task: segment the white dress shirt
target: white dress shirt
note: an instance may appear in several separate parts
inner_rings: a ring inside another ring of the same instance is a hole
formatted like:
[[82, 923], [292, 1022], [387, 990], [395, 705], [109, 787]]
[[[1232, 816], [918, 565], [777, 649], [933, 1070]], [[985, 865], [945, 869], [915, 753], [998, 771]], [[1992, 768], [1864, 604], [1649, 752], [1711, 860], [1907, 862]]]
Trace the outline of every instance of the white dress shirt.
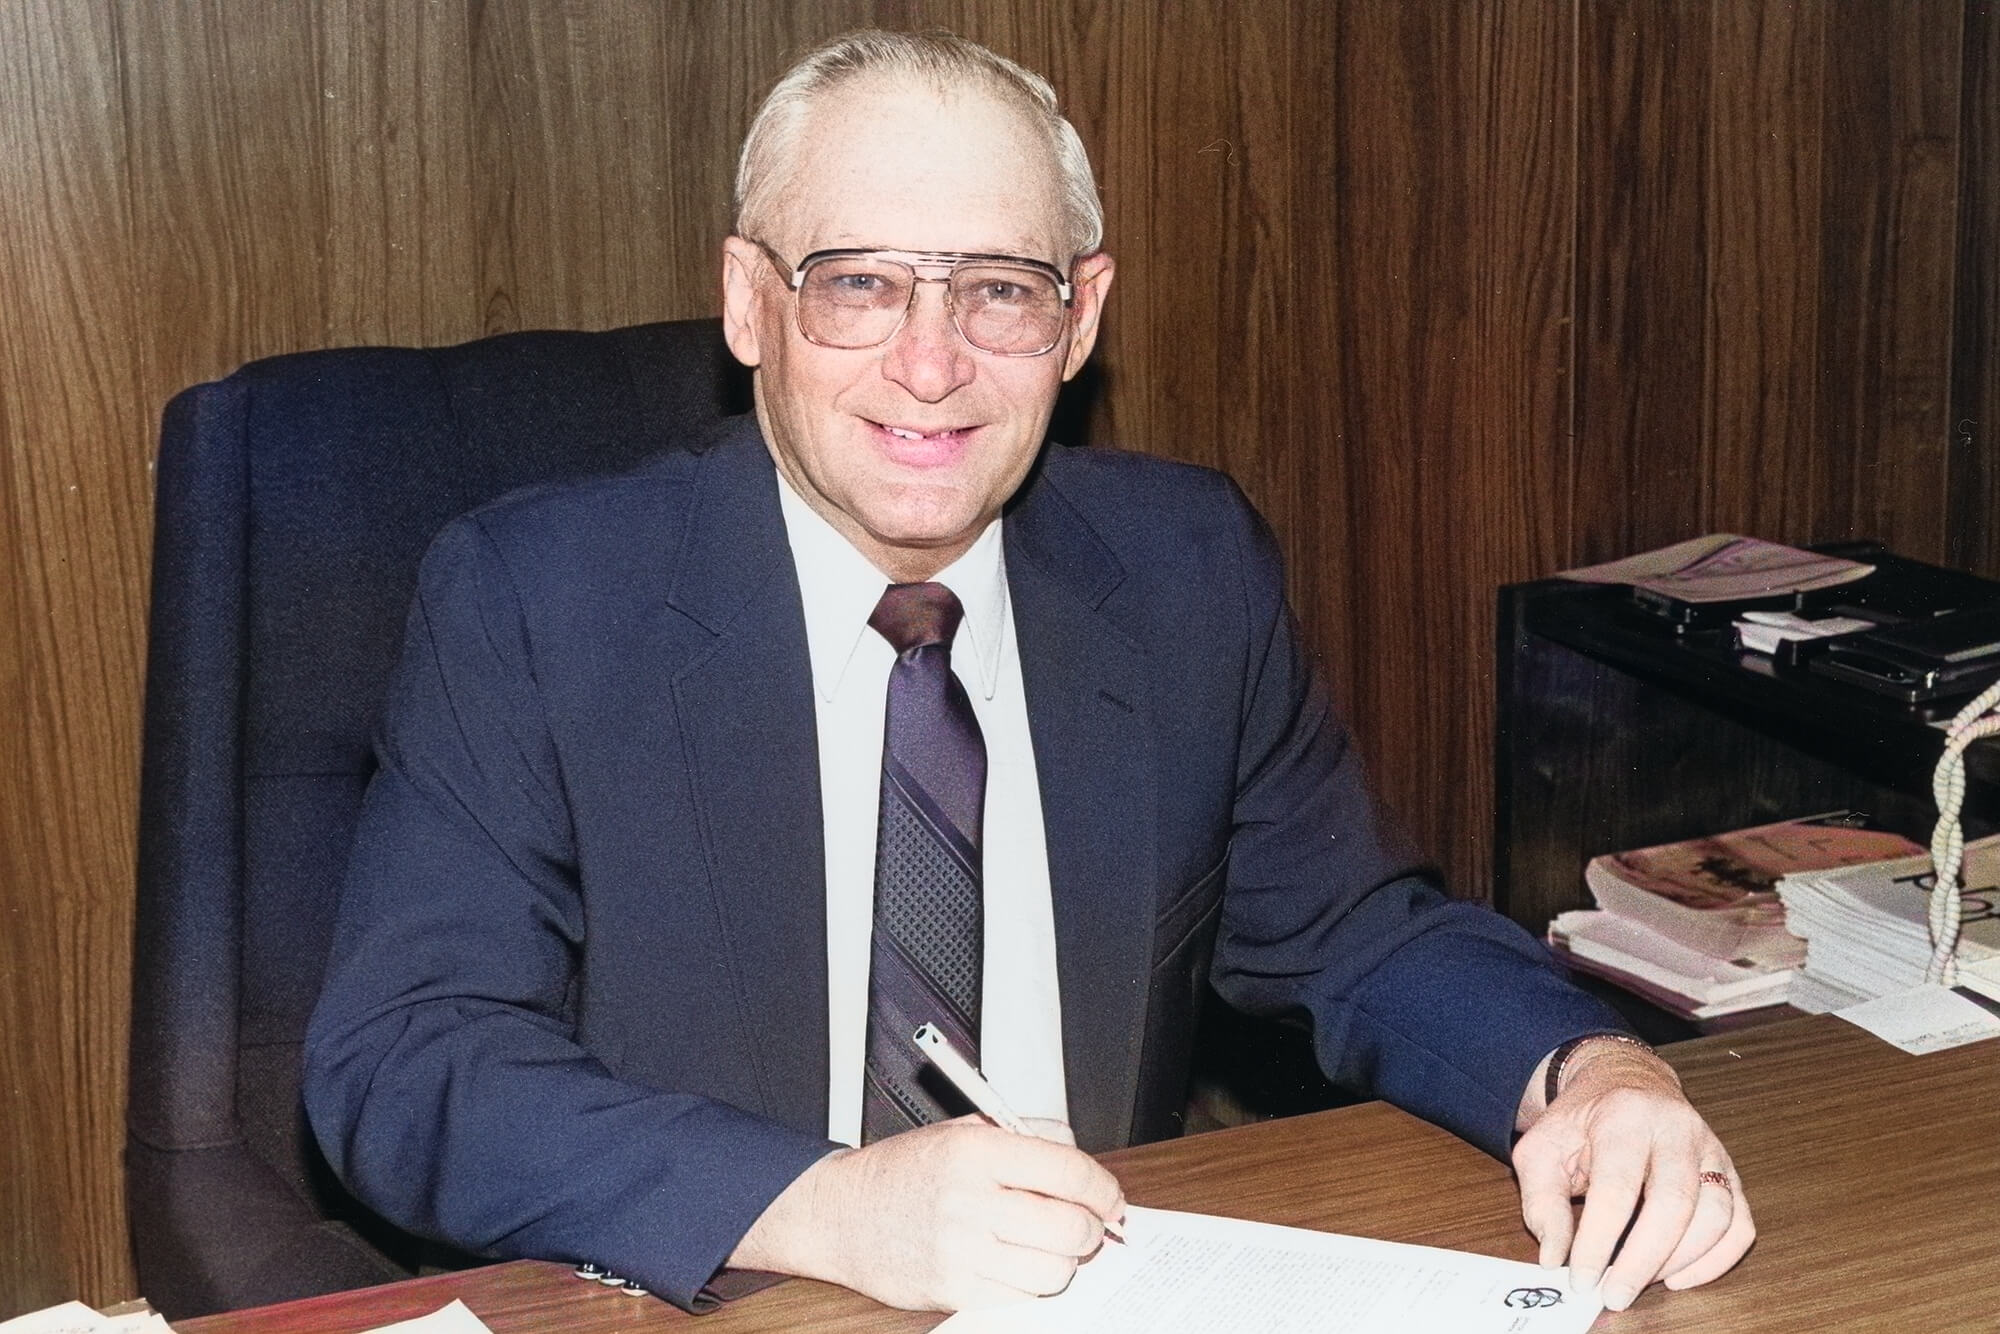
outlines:
[[[964, 555], [934, 577], [956, 594], [966, 612], [952, 649], [952, 668], [967, 691], [988, 755], [982, 850], [985, 912], [980, 1066], [997, 1091], [1019, 1115], [1067, 1120], [1054, 930], [1043, 819], [1005, 569], [1001, 521], [995, 520]], [[781, 505], [802, 593], [815, 694], [827, 889], [829, 1139], [848, 1144], [859, 1143], [886, 688], [895, 652], [867, 623], [889, 580], [779, 478]]]

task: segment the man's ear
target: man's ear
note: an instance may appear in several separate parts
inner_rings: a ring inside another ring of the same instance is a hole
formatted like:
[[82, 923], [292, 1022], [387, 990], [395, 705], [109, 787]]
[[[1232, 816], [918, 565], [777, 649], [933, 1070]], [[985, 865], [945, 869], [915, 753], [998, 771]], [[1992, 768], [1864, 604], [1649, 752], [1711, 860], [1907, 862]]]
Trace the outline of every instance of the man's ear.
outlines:
[[1065, 357], [1063, 380], [1070, 380], [1081, 370], [1094, 346], [1105, 302], [1115, 274], [1115, 260], [1101, 249], [1077, 261], [1073, 277], [1074, 297], [1071, 312], [1073, 331]]
[[733, 235], [725, 239], [722, 252], [723, 330], [726, 342], [735, 358], [747, 367], [757, 367], [762, 359], [758, 330], [763, 297], [757, 281], [764, 256], [752, 242]]

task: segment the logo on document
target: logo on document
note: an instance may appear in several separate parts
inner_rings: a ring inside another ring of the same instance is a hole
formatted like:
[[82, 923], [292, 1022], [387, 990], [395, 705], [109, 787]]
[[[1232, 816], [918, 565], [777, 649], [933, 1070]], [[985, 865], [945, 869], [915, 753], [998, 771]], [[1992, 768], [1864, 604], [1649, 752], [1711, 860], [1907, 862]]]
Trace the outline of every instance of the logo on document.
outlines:
[[1563, 1301], [1563, 1294], [1559, 1289], [1550, 1287], [1523, 1287], [1511, 1290], [1504, 1298], [1504, 1305], [1510, 1308], [1527, 1309], [1536, 1309], [1556, 1306]]

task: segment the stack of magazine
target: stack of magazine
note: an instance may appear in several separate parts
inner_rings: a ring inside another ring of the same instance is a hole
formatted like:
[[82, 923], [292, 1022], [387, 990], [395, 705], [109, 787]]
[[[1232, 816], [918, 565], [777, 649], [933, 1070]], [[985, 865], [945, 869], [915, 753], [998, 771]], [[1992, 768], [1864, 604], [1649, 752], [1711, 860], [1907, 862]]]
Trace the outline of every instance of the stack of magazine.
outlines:
[[[1789, 1003], [1810, 1013], [1831, 1010], [1922, 984], [1932, 951], [1928, 925], [1929, 897], [1935, 881], [1930, 857], [1922, 852], [1906, 858], [1833, 870], [1788, 875], [1777, 886], [1790, 929], [1806, 941], [1806, 963], [1793, 980]], [[1966, 986], [1976, 986], [1981, 975], [1995, 976], [2000, 956], [2000, 835], [1967, 843], [1962, 874], [1962, 909], [1958, 956]]]
[[1922, 849], [1899, 835], [1867, 827], [1866, 817], [1842, 811], [1593, 858], [1584, 873], [1598, 909], [1562, 913], [1549, 926], [1549, 944], [1569, 966], [1614, 983], [1685, 1019], [1708, 1020], [1796, 1000], [1792, 989], [1808, 957], [1807, 943], [1788, 930], [1787, 909], [1777, 890], [1783, 878], [1922, 855]]

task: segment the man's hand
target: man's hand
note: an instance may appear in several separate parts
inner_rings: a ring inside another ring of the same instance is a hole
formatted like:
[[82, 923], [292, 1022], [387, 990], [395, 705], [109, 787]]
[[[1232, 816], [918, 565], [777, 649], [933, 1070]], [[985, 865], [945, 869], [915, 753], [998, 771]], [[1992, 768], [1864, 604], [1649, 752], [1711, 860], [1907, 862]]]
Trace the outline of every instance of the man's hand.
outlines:
[[1117, 1225], [1126, 1209], [1121, 1186], [1106, 1169], [1070, 1145], [1067, 1127], [1037, 1121], [1038, 1138], [1008, 1133], [972, 1116], [899, 1134], [860, 1149], [829, 1154], [795, 1180], [758, 1219], [731, 1256], [730, 1265], [824, 1279], [901, 1308], [953, 1310], [1057, 1292], [1066, 1287], [1080, 1260], [1096, 1252], [1108, 1223]]
[[[1593, 1041], [1576, 1048], [1565, 1071], [1563, 1088], [1553, 1104], [1541, 1107], [1542, 1071], [1538, 1070], [1523, 1100], [1521, 1123], [1527, 1128], [1511, 1155], [1522, 1192], [1523, 1221], [1540, 1242], [1540, 1260], [1547, 1266], [1569, 1261], [1577, 1287], [1600, 1282], [1606, 1307], [1622, 1311], [1650, 1282], [1661, 1278], [1669, 1288], [1688, 1288], [1714, 1279], [1735, 1264], [1755, 1239], [1755, 1225], [1732, 1163], [1720, 1141], [1683, 1095], [1676, 1074], [1654, 1054], [1617, 1041]], [[1580, 1222], [1573, 1218], [1571, 1200], [1585, 1198]], [[1613, 1263], [1612, 1252], [1629, 1221], [1632, 1225]], [[1717, 1172], [1728, 1185], [1702, 1177]]]

